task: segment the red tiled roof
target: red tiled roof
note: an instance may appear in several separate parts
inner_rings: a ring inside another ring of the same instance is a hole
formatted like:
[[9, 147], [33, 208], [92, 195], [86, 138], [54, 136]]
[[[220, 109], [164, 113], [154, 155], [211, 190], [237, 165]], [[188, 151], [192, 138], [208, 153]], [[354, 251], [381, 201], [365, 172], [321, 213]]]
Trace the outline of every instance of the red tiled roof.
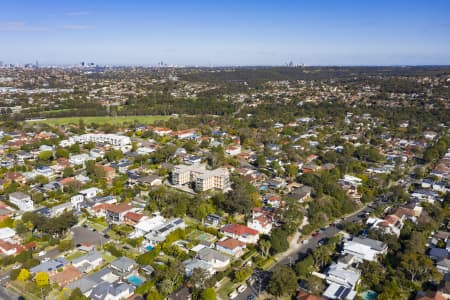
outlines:
[[131, 209], [132, 207], [130, 204], [126, 203], [119, 203], [121, 204], [111, 205], [108, 207], [106, 207], [106, 210], [111, 212], [114, 213], [122, 213], [127, 211]]
[[138, 222], [143, 216], [144, 218], [144, 215], [139, 213], [131, 212], [127, 212], [124, 217], [127, 219], [132, 220], [130, 221]]
[[219, 241], [215, 244], [224, 248], [235, 250], [237, 247], [242, 247], [246, 244], [242, 242], [232, 238], [228, 238], [228, 239], [221, 241]]
[[249, 235], [258, 235], [258, 231], [255, 230], [243, 225], [239, 224], [230, 224], [221, 228], [220, 231], [230, 233], [241, 236], [246, 234]]

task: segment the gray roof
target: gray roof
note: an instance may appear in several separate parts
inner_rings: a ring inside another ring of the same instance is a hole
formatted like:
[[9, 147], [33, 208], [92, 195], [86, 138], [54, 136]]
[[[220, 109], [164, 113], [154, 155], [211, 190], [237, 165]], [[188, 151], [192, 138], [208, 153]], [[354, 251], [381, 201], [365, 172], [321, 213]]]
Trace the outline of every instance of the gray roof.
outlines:
[[97, 286], [93, 289], [90, 295], [90, 298], [94, 300], [101, 300], [105, 299], [108, 295], [116, 296], [127, 290], [132, 291], [135, 289], [130, 285], [126, 283], [116, 283], [112, 284], [107, 282], [103, 282]]
[[86, 277], [80, 278], [80, 279], [70, 283], [66, 286], [70, 289], [74, 289], [79, 288], [83, 294], [89, 291], [95, 287], [98, 283], [94, 281], [87, 276]]
[[118, 268], [116, 269], [122, 270], [130, 268], [132, 266], [133, 266], [137, 265], [135, 261], [127, 257], [123, 256], [119, 258], [110, 263], [111, 267]]
[[377, 251], [382, 251], [386, 249], [387, 247], [387, 245], [383, 242], [364, 237], [354, 237], [353, 240], [353, 242], [368, 246]]
[[72, 260], [72, 263], [78, 263], [84, 260], [90, 261], [91, 262], [96, 260], [102, 257], [102, 254], [99, 252], [94, 250], [94, 251], [89, 252], [79, 257]]
[[99, 271], [88, 276], [89, 279], [93, 281], [97, 284], [103, 282], [103, 277], [108, 274], [113, 273], [113, 270], [110, 268], [107, 267], [100, 270]]
[[209, 248], [202, 248], [198, 253], [199, 260], [200, 259], [206, 261], [216, 260], [221, 261], [226, 261], [230, 259], [230, 257], [223, 254], [213, 249]]
[[68, 263], [67, 260], [62, 257], [58, 257], [58, 258], [44, 262], [30, 269], [31, 274], [32, 273], [45, 272], [53, 271], [63, 267]]
[[28, 199], [30, 196], [24, 193], [19, 191], [20, 192], [15, 192], [10, 194], [10, 195], [8, 196], [13, 197], [17, 199], [24, 200], [24, 199]]

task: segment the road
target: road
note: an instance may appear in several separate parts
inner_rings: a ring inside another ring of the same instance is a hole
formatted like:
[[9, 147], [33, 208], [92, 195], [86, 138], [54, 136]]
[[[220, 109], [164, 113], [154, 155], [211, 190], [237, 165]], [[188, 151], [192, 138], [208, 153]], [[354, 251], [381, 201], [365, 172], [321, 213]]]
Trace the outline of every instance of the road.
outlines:
[[21, 296], [17, 294], [9, 290], [8, 290], [2, 286], [0, 286], [0, 299], [5, 300], [13, 300], [21, 298], [19, 297]]
[[[336, 235], [341, 230], [334, 226], [330, 226], [319, 232], [318, 236], [309, 238], [304, 244], [297, 244], [298, 246], [293, 252], [281, 259], [268, 270], [261, 272], [256, 271], [252, 276], [257, 279], [254, 284], [249, 286], [246, 290], [237, 297], [236, 300], [247, 300], [250, 295], [254, 295], [255, 299], [258, 294], [258, 290], [262, 292], [266, 287], [270, 278], [271, 270], [281, 265], [293, 265], [305, 256], [311, 251], [318, 246], [318, 242], [323, 239], [328, 239]], [[367, 206], [362, 209], [342, 219], [342, 222], [358, 222], [362, 220], [365, 214], [373, 211], [374, 210]]]

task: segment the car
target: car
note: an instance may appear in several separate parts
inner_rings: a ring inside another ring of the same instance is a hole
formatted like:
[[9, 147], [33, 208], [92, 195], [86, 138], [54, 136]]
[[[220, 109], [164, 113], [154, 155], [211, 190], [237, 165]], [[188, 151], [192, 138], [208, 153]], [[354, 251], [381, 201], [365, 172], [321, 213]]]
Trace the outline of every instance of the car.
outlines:
[[335, 227], [336, 226], [336, 222], [335, 224], [334, 222], [330, 224], [331, 227]]
[[98, 231], [94, 228], [91, 230], [94, 232]]
[[235, 299], [239, 295], [237, 291], [233, 291], [228, 295], [228, 299]]
[[83, 228], [87, 228], [87, 224], [83, 224], [83, 226], [82, 224]]
[[251, 294], [247, 296], [247, 300], [254, 300], [255, 298], [256, 297], [252, 294]]
[[21, 264], [17, 264], [13, 266], [12, 269], [15, 270], [20, 268], [21, 266]]
[[46, 255], [47, 252], [45, 251], [40, 251], [38, 254], [39, 257], [41, 257], [45, 255]]
[[104, 238], [109, 239], [111, 237], [107, 234], [104, 234]]
[[240, 295], [242, 293], [247, 289], [247, 285], [243, 284], [242, 283], [239, 287], [238, 285], [237, 291]]
[[320, 246], [324, 245], [327, 241], [327, 239], [326, 238], [322, 238], [324, 239], [320, 239], [318, 242], [319, 247]]
[[319, 235], [319, 231], [317, 231], [313, 233], [312, 234], [313, 237], [317, 237]]

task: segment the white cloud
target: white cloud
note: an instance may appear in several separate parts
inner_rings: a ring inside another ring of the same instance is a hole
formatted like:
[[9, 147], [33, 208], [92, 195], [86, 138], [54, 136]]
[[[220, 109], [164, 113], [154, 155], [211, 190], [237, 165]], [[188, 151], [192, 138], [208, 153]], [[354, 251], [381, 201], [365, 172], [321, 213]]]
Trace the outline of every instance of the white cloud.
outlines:
[[66, 30], [88, 30], [96, 28], [94, 27], [96, 26], [86, 25], [66, 25], [62, 27], [62, 28]]
[[2, 22], [4, 23], [0, 23], [0, 31], [22, 32], [28, 32], [32, 31], [33, 32], [44, 31], [48, 31], [48, 28], [44, 27], [32, 26], [24, 22]]

